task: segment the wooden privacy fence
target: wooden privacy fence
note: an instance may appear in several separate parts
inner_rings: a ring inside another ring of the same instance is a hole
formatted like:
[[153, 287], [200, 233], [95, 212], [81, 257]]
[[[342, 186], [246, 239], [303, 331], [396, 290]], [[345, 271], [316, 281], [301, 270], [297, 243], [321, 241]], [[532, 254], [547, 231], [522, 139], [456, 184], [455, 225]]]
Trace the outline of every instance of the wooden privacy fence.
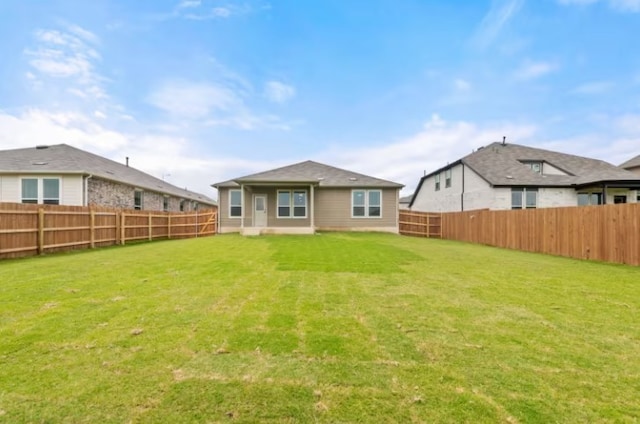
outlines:
[[441, 238], [441, 213], [431, 213], [415, 212], [404, 210], [399, 210], [399, 230], [400, 234], [404, 235], [424, 237]]
[[217, 210], [210, 210], [179, 213], [133, 210], [118, 210], [96, 207], [88, 207], [0, 203], [0, 258], [26, 256], [64, 250], [100, 247], [121, 244], [131, 241], [189, 238], [216, 234]]
[[498, 247], [584, 259], [589, 259], [633, 265], [640, 265], [640, 204], [615, 204], [609, 205], [498, 211], [483, 210], [442, 214], [442, 238], [484, 244]]

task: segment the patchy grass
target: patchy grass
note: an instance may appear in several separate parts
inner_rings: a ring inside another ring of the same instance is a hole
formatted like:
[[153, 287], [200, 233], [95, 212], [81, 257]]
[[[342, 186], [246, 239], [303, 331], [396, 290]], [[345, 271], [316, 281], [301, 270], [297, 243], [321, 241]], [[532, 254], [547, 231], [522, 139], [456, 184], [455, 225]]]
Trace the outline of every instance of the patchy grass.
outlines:
[[369, 234], [324, 234], [316, 236], [242, 238], [234, 235], [147, 244], [85, 252], [0, 262], [0, 422], [275, 422], [636, 422], [640, 420], [640, 326], [640, 269], [509, 251], [452, 242]]

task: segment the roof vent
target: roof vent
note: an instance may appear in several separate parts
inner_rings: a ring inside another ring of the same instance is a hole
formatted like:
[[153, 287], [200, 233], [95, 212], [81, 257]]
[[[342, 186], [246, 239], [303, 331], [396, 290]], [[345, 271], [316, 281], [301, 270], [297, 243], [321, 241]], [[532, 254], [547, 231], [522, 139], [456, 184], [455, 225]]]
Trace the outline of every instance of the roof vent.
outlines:
[[317, 179], [318, 181], [322, 181], [326, 178], [322, 177], [318, 177]]
[[506, 175], [506, 178], [509, 179], [513, 179], [514, 177], [510, 175]]
[[352, 181], [357, 181], [357, 178], [355, 177], [350, 177], [349, 180]]
[[32, 162], [32, 165], [39, 165], [39, 166], [43, 165], [47, 165], [48, 163], [49, 162], [39, 161], [37, 162]]
[[36, 149], [40, 150], [47, 149], [50, 147], [47, 145], [38, 145], [37, 144]]

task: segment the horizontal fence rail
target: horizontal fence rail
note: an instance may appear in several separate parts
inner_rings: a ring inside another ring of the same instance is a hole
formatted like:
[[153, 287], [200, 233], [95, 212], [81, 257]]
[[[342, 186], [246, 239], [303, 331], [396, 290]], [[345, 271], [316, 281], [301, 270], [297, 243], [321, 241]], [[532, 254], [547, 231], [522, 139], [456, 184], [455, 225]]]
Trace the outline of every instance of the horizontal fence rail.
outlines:
[[432, 214], [416, 212], [400, 211], [400, 234], [430, 237], [439, 230], [442, 239], [462, 241], [524, 251], [542, 253], [581, 259], [594, 260], [640, 266], [640, 203], [556, 208], [546, 208], [522, 210], [480, 210]]
[[404, 210], [399, 210], [399, 230], [400, 234], [405, 235], [422, 237], [441, 238], [441, 213], [431, 213], [415, 212]]
[[181, 213], [134, 210], [122, 210], [94, 207], [0, 203], [0, 258], [27, 256], [65, 250], [101, 247], [127, 243], [131, 241], [189, 238], [213, 235], [217, 232], [217, 213], [216, 209]]

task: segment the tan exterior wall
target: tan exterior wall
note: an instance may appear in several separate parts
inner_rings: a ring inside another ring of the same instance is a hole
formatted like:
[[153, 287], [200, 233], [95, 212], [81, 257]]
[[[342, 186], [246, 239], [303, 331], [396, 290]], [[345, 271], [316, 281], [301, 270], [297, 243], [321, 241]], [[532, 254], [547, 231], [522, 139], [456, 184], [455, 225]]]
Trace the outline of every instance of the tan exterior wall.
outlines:
[[61, 205], [78, 206], [83, 206], [83, 177], [79, 175], [34, 174], [26, 174], [22, 175], [3, 175], [0, 179], [0, 202], [22, 203], [21, 182], [21, 178], [58, 178], [60, 181], [60, 191], [59, 193]]
[[344, 230], [381, 231], [398, 232], [398, 209], [399, 189], [393, 188], [388, 188], [382, 189], [382, 216], [379, 218], [352, 218], [351, 204], [352, 188], [323, 188], [316, 190], [315, 201], [316, 205], [315, 216], [315, 222], [317, 230]]
[[[349, 230], [398, 232], [398, 203], [399, 189], [393, 188], [382, 189], [382, 218], [351, 218], [351, 188], [316, 188], [314, 190], [314, 221], [316, 230], [335, 230], [345, 231]], [[244, 228], [253, 227], [253, 200], [255, 195], [267, 195], [268, 228], [303, 228], [311, 226], [311, 191], [309, 187], [268, 187], [255, 186], [245, 187], [244, 198]], [[306, 190], [308, 194], [307, 218], [277, 218], [277, 190]], [[241, 219], [229, 217], [229, 194], [230, 188], [219, 188], [218, 195], [220, 233], [239, 232], [241, 227]]]
[[240, 218], [233, 218], [229, 217], [229, 188], [218, 188], [218, 200], [219, 232], [223, 233], [226, 232], [235, 232], [239, 231], [241, 226], [241, 222]]

